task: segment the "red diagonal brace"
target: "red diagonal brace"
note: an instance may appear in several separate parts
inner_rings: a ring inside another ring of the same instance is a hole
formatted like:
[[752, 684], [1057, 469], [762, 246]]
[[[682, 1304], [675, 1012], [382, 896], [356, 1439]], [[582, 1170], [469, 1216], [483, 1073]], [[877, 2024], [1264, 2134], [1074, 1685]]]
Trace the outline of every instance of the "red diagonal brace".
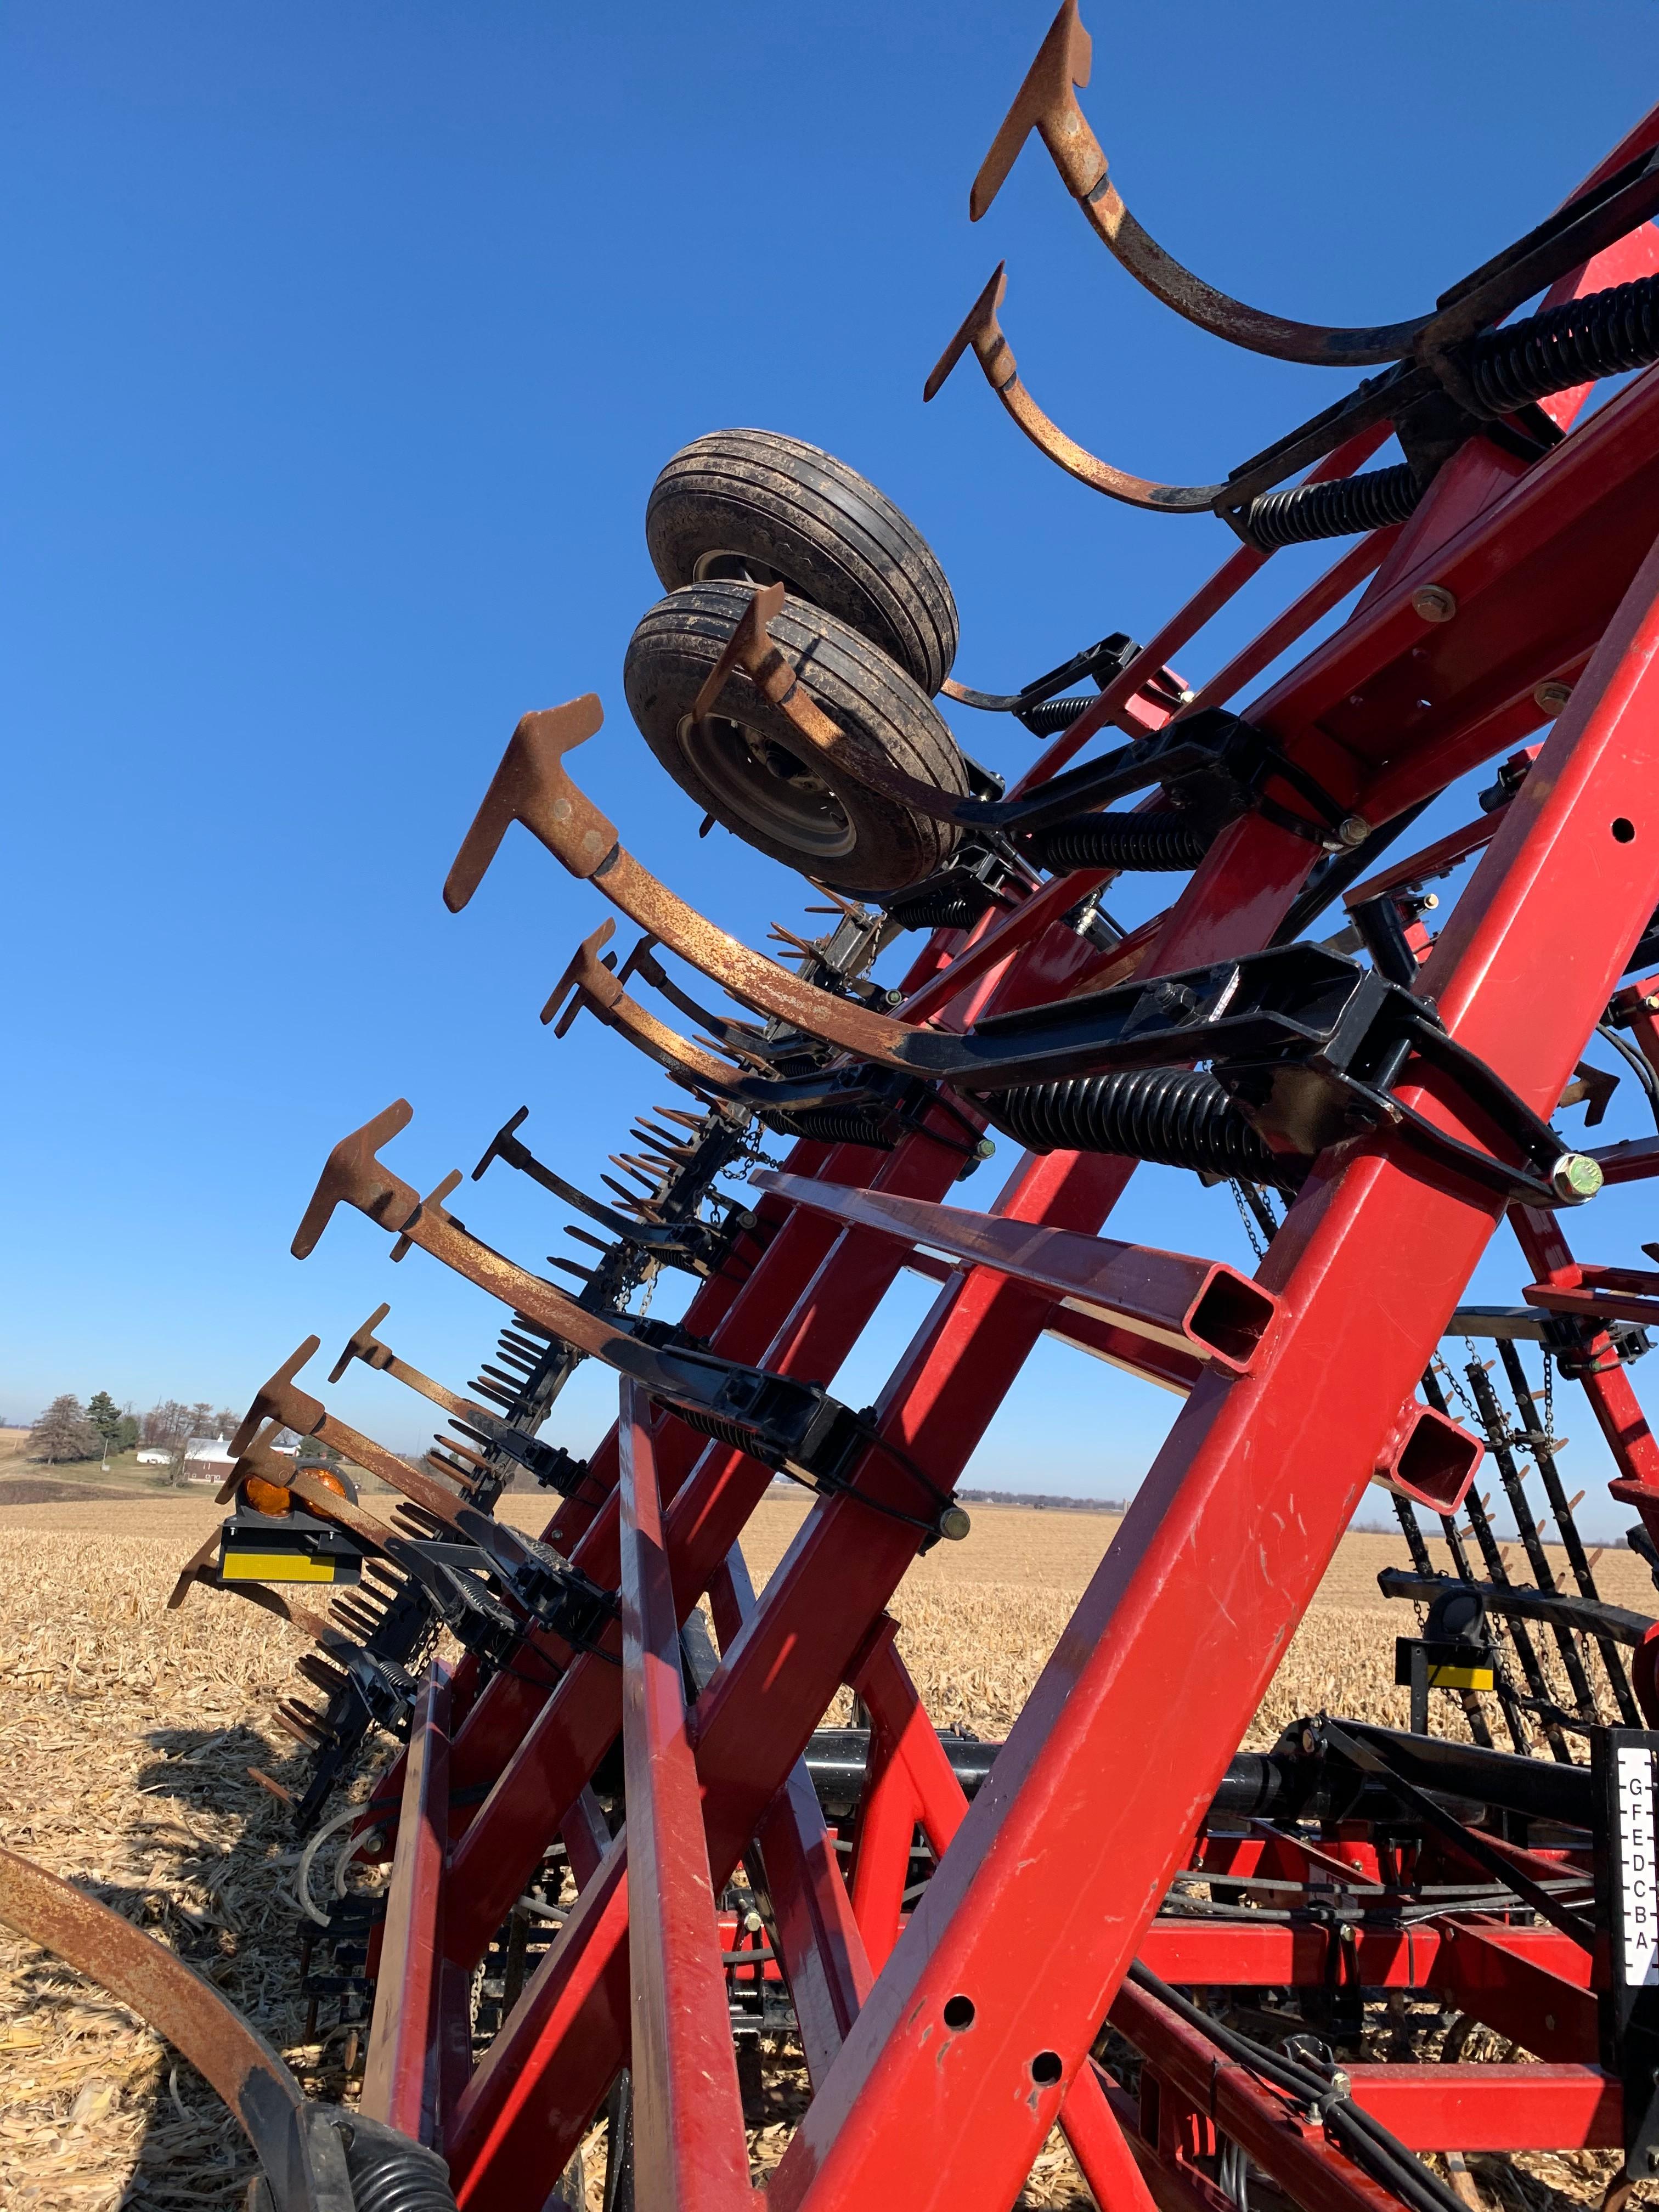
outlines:
[[438, 2146], [440, 2117], [441, 1921], [447, 1824], [449, 1669], [435, 1660], [416, 1700], [404, 1778], [399, 1841], [382, 1936], [373, 2024], [360, 2102], [365, 2113], [429, 2146]]
[[746, 2142], [696, 1772], [687, 1731], [678, 1620], [644, 1398], [626, 1378], [621, 1385], [621, 1565], [624, 1765], [628, 1817], [635, 2195], [642, 2212], [729, 2212], [750, 2196]]
[[1242, 1372], [1249, 1371], [1261, 1351], [1277, 1309], [1275, 1298], [1224, 1263], [1052, 1229], [957, 1207], [870, 1191], [826, 1189], [793, 1175], [763, 1174], [753, 1178], [760, 1188], [836, 1218], [974, 1265], [988, 1266], [1022, 1282], [1048, 1291], [1062, 1303], [1148, 1340]]
[[[1209, 1375], [1195, 1389], [998, 1761], [997, 1786], [976, 1803], [772, 2182], [777, 2207], [854, 2203], [878, 2185], [915, 2208], [991, 2206], [1011, 2197], [1116, 1990], [1135, 1947], [1340, 1537], [1384, 1437], [1431, 1352], [1501, 1211], [1491, 1196], [1391, 1160], [1385, 1139], [1322, 1155], [1263, 1269], [1285, 1301], [1274, 1352], [1261, 1376], [1225, 1383]], [[1422, 979], [1453, 1036], [1497, 1069], [1536, 1112], [1549, 1112], [1659, 893], [1659, 560], [1651, 553], [1443, 935]], [[1541, 995], [1534, 979], [1571, 919], [1576, 959]], [[1182, 1685], [1182, 1758], [1168, 1758], [1165, 1714]], [[1455, 1127], [1449, 1109], [1416, 1085], [1405, 1093]], [[1077, 1776], [1110, 1774], [1109, 1793], [1078, 1790]], [[945, 2013], [960, 1997], [974, 2008], [960, 2028]], [[1573, 887], [1593, 879], [1598, 896], [1589, 910]]]

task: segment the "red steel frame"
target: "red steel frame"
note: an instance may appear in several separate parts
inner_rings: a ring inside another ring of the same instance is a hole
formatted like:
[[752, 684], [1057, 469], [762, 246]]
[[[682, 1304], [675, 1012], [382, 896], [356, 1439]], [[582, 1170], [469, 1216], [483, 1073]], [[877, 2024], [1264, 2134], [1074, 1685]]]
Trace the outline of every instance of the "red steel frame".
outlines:
[[[623, 1605], [611, 1652], [574, 1654], [556, 1686], [464, 1664], [424, 1688], [405, 1762], [371, 1808], [398, 1838], [365, 2093], [373, 2110], [442, 2149], [467, 2212], [537, 2212], [623, 2066], [633, 2069], [638, 2200], [646, 2209], [728, 2205], [750, 2186], [714, 1898], [740, 1864], [765, 1888], [815, 2094], [765, 2192], [778, 2212], [1002, 2210], [1058, 2122], [1101, 2204], [1217, 2212], [1226, 2202], [1196, 2164], [1220, 2130], [1316, 2212], [1392, 2204], [1307, 2121], [1124, 1975], [1137, 1954], [1171, 1983], [1253, 1985], [1320, 1980], [1334, 1933], [1152, 1922], [1172, 1876], [1185, 1865], [1354, 1863], [1265, 1827], [1235, 1845], [1202, 1840], [1204, 1813], [1368, 1480], [1422, 1463], [1454, 1496], [1479, 1453], [1416, 1401], [1416, 1385], [1504, 1207], [1373, 1135], [1322, 1154], [1255, 1282], [1099, 1237], [1135, 1164], [1096, 1154], [1026, 1155], [988, 1215], [942, 1206], [960, 1155], [924, 1130], [889, 1154], [803, 1142], [766, 1188], [731, 1270], [699, 1288], [686, 1323], [722, 1354], [791, 1375], [833, 1376], [917, 1243], [945, 1257], [938, 1299], [878, 1401], [879, 1431], [949, 1491], [1042, 1333], [1054, 1328], [1188, 1394], [1161, 1452], [978, 1797], [969, 1806], [896, 1652], [885, 1609], [915, 1553], [919, 1532], [844, 1493], [820, 1498], [758, 1600], [736, 1547], [771, 1472], [623, 1389], [620, 1424], [593, 1458], [589, 1504], [564, 1501], [549, 1534]], [[1353, 549], [1199, 695], [1230, 697], [1370, 574], [1352, 616], [1251, 707], [1249, 716], [1354, 810], [1380, 823], [1534, 732], [1546, 679], [1573, 691], [1451, 914], [1422, 977], [1449, 1031], [1548, 1115], [1659, 896], [1659, 376], [1644, 375], [1529, 471], [1481, 443], [1451, 463], [1409, 525]], [[1556, 1931], [1465, 1921], [1358, 1941], [1368, 1985], [1444, 1991], [1540, 2053], [1540, 2066], [1353, 2068], [1354, 2095], [1411, 2144], [1467, 2149], [1617, 2142], [1620, 2087], [1599, 2071], [1586, 1956]], [[1224, 832], [1166, 915], [1104, 957], [1058, 922], [1092, 879], [1073, 876], [966, 934], [937, 933], [908, 978], [905, 1018], [956, 1025], [1131, 973], [1154, 974], [1263, 947], [1303, 886], [1317, 848], [1258, 815]], [[580, 1884], [578, 1901], [482, 2062], [466, 2065], [464, 1990], [514, 1902], [557, 1836]], [[843, 1683], [870, 1712], [872, 1760], [848, 1881], [801, 1757]], [[1659, 1454], [1610, 1355], [1584, 1378], [1629, 1498], [1659, 1535]], [[1554, 1216], [1510, 1215], [1541, 1302], [1605, 1315], [1645, 1296], [1574, 1262]], [[1238, 551], [1147, 648], [1149, 668], [1180, 649], [1267, 556]], [[1026, 779], [1053, 774], [1107, 720], [1158, 723], [1127, 672]], [[706, 1595], [721, 1644], [719, 1671], [688, 1708], [676, 1632]], [[1620, 282], [1656, 264], [1648, 230], [1601, 255], [1553, 298]], [[1138, 2107], [1090, 2057], [1108, 2017], [1146, 2059]], [[587, 1786], [621, 1731], [628, 1826], [611, 1841]], [[872, 1450], [854, 1477], [863, 1497], [909, 1508], [903, 1474]], [[912, 1914], [902, 1904], [917, 1826], [939, 1863]], [[1456, 1100], [1428, 1081], [1408, 1099], [1461, 1136]], [[1454, 620], [1427, 620], [1412, 596], [1427, 580], [1452, 595]], [[1603, 166], [1659, 142], [1659, 110]], [[1324, 473], [1352, 470], [1382, 433], [1334, 455]], [[1565, 427], [1584, 391], [1545, 404]]]

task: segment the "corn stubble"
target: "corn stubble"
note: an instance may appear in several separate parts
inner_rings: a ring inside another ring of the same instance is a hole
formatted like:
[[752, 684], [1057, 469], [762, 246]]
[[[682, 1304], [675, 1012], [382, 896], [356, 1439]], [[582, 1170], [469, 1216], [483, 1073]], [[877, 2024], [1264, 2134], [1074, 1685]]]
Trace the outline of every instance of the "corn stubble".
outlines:
[[[298, 1972], [295, 1858], [287, 1808], [247, 1776], [250, 1765], [294, 1782], [298, 1749], [269, 1717], [304, 1639], [252, 1607], [198, 1593], [179, 1614], [164, 1611], [184, 1543], [169, 1515], [162, 1534], [140, 1534], [142, 1510], [126, 1509], [125, 1534], [99, 1529], [82, 1508], [0, 1529], [0, 1839], [89, 1891], [190, 1959], [283, 2051], [313, 2094], [349, 2100], [362, 2055], [343, 2028], [307, 2042]], [[116, 2207], [239, 2207], [253, 2167], [240, 2136], [213, 2094], [149, 2030], [82, 1978], [32, 1948], [0, 1935], [0, 2203], [10, 2212], [113, 2212]], [[1104, 1516], [980, 1508], [971, 1539], [920, 1560], [895, 1600], [902, 1651], [937, 1724], [1000, 1738], [1012, 1723], [1116, 1525]], [[1387, 1539], [1351, 1539], [1264, 1700], [1246, 1741], [1264, 1746], [1293, 1717], [1323, 1706], [1403, 1727], [1407, 1697], [1391, 1683], [1393, 1638], [1408, 1621], [1375, 1596], [1374, 1572], [1401, 1550]], [[1553, 2194], [1582, 2202], [1598, 2193], [1601, 2161], [1589, 2156], [1476, 2161], [1485, 2195], [1502, 2212], [1547, 2212]], [[1046, 2209], [1090, 2201], [1058, 2134], [1040, 2154], [1022, 2202]], [[767, 1501], [748, 1547], [760, 1583], [798, 1526], [805, 1502]], [[788, 2130], [775, 2118], [751, 2137], [757, 2176], [776, 2160]], [[589, 2155], [586, 2193], [597, 2206], [602, 2158]], [[313, 1887], [325, 1892], [332, 1860], [325, 1850]]]

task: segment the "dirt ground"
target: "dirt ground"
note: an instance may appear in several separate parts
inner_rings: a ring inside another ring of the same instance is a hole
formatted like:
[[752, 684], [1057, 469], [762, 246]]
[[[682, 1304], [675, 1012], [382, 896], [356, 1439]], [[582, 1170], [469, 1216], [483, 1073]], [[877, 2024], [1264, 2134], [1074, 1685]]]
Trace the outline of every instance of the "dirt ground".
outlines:
[[[178, 1613], [164, 1610], [176, 1571], [220, 1516], [209, 1492], [112, 1495], [0, 1506], [0, 1841], [76, 1882], [178, 1949], [258, 2024], [315, 2093], [338, 2098], [361, 2055], [343, 2030], [307, 2039], [296, 1966], [295, 1860], [285, 1809], [246, 1770], [297, 1779], [298, 1748], [270, 1719], [303, 1639], [257, 1609], [198, 1589]], [[239, 2136], [207, 2087], [122, 2008], [37, 1950], [0, 1942], [0, 2205], [7, 2212], [113, 2212], [113, 2207], [234, 2207], [251, 2170]], [[918, 1560], [895, 1600], [901, 1648], [937, 1723], [1000, 1736], [1012, 1722], [1118, 1525], [1108, 1516], [978, 1504], [969, 1538]], [[1403, 1546], [1384, 1536], [1346, 1540], [1249, 1739], [1266, 1742], [1295, 1715], [1323, 1705], [1404, 1724], [1405, 1693], [1392, 1687], [1392, 1640], [1410, 1618], [1376, 1594], [1377, 1568], [1403, 1563]], [[763, 1501], [744, 1543], [757, 1583], [764, 1583], [799, 1528], [808, 1501], [791, 1493]], [[1632, 1556], [1609, 1552], [1598, 1568], [1607, 1597], [1645, 1611], [1654, 1608], [1651, 1581]], [[1049, 2144], [1027, 2196], [1031, 2203], [1085, 2203], [1064, 2148]], [[540, 1498], [508, 1497], [506, 1517], [531, 1527], [546, 1517]], [[763, 2166], [781, 2144], [756, 2142]]]

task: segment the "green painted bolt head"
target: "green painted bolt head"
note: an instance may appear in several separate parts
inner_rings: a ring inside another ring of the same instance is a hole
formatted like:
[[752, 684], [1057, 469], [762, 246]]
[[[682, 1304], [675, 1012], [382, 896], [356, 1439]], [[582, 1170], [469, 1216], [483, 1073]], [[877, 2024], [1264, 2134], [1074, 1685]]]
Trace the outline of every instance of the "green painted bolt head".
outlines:
[[1603, 1173], [1598, 1163], [1588, 1154], [1569, 1152], [1561, 1156], [1555, 1164], [1551, 1175], [1552, 1185], [1559, 1199], [1570, 1203], [1584, 1202], [1597, 1194], [1603, 1184]]

